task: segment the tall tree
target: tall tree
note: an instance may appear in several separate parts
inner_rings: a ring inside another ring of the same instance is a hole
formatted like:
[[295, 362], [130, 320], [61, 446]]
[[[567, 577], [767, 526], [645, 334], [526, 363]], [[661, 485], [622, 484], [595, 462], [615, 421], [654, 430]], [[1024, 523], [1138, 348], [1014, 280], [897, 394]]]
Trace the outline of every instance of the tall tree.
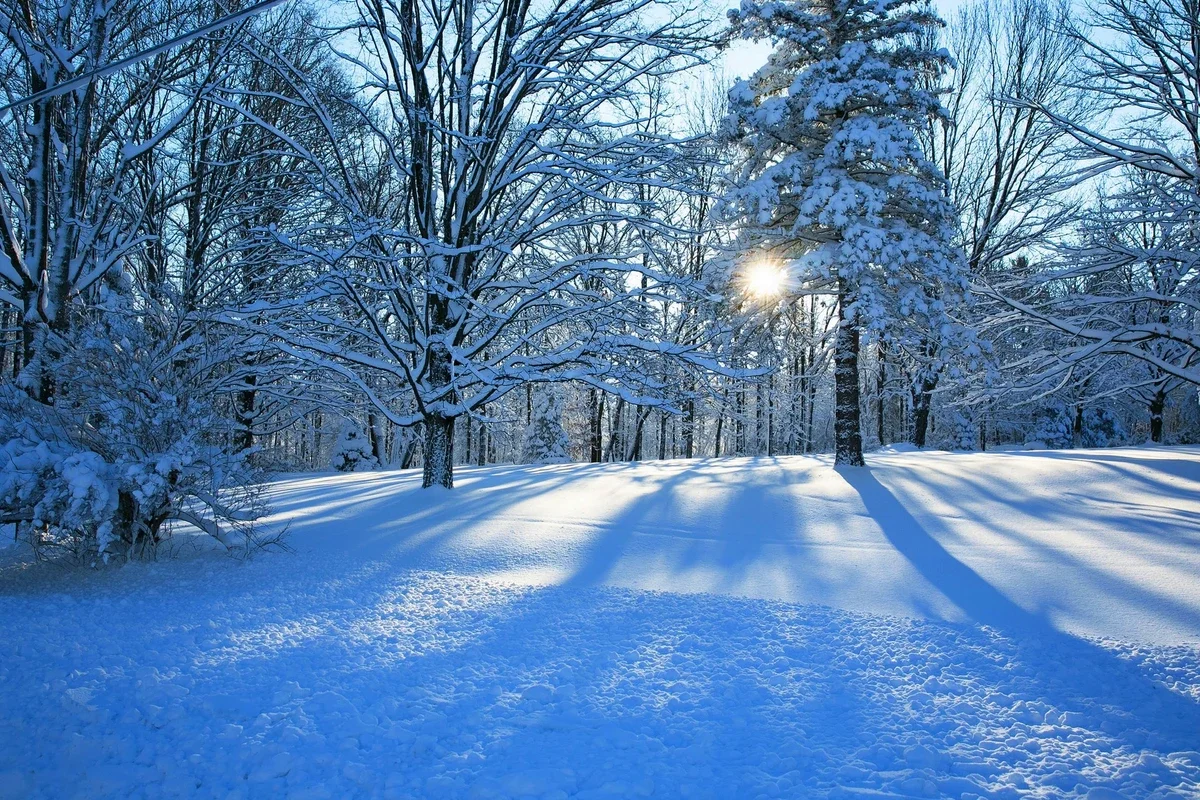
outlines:
[[924, 32], [941, 23], [927, 7], [914, 1], [882, 5], [861, 0], [804, 0], [786, 3], [746, 3], [731, 15], [735, 35], [755, 40], [770, 39], [776, 46], [766, 65], [731, 91], [728, 135], [742, 150], [742, 163], [725, 198], [725, 216], [740, 227], [747, 261], [766, 259], [786, 270], [804, 293], [823, 292], [836, 297], [838, 322], [835, 350], [835, 440], [838, 465], [863, 465], [859, 381], [859, 352], [862, 333], [902, 340], [948, 335], [953, 327], [946, 310], [965, 289], [960, 253], [954, 245], [955, 225], [941, 172], [923, 153], [917, 132], [942, 112], [936, 92], [924, 87], [921, 75], [943, 70], [949, 57], [928, 44]]
[[[537, 3], [532, 0], [436, 0], [427, 3], [363, 0], [344, 31], [358, 38], [350, 71], [363, 79], [352, 102], [362, 121], [361, 148], [375, 159], [355, 172], [352, 158], [333, 165], [314, 158], [314, 170], [338, 208], [335, 222], [318, 230], [310, 226], [288, 233], [288, 240], [323, 272], [308, 294], [253, 310], [282, 348], [351, 380], [395, 423], [425, 428], [424, 485], [452, 486], [454, 420], [530, 382], [579, 380], [643, 407], [662, 405], [662, 381], [640, 367], [645, 360], [667, 357], [700, 363], [705, 343], [665, 343], [642, 325], [646, 303], [695, 293], [695, 283], [658, 270], [645, 251], [655, 228], [663, 228], [646, 188], [671, 179], [667, 169], [680, 156], [672, 138], [645, 125], [643, 95], [657, 80], [699, 60], [703, 25], [678, 4], [633, 0]], [[571, 230], [612, 223], [635, 233], [613, 238], [613, 249], [581, 253], [562, 247]], [[323, 118], [328, 111], [313, 100], [303, 75], [292, 72], [296, 92]], [[397, 412], [395, 386], [406, 387], [417, 411]], [[387, 187], [372, 195], [363, 185]]]

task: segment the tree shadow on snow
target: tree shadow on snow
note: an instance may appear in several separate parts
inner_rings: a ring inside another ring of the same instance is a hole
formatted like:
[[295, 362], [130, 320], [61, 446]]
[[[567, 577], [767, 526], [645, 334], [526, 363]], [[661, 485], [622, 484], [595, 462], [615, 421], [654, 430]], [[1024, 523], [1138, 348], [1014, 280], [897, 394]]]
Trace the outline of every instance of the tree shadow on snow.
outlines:
[[959, 608], [971, 622], [994, 630], [1018, 644], [1022, 659], [1036, 671], [1036, 680], [1047, 688], [1056, 702], [1109, 712], [1105, 729], [1142, 730], [1165, 724], [1165, 728], [1154, 732], [1170, 741], [1170, 750], [1200, 750], [1200, 707], [1194, 698], [1174, 691], [1147, 676], [1137, 665], [1090, 641], [1058, 630], [1044, 615], [1026, 610], [945, 549], [866, 468], [839, 470], [891, 544], [925, 580]]

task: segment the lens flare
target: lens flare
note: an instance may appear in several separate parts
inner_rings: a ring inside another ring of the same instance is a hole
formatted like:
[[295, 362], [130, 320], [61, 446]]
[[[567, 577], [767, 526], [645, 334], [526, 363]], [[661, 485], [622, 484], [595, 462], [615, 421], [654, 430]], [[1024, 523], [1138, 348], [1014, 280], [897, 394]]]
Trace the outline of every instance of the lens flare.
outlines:
[[751, 264], [745, 271], [743, 277], [743, 285], [745, 293], [754, 299], [767, 300], [781, 296], [784, 292], [787, 282], [787, 276], [784, 270], [773, 264], [762, 262]]

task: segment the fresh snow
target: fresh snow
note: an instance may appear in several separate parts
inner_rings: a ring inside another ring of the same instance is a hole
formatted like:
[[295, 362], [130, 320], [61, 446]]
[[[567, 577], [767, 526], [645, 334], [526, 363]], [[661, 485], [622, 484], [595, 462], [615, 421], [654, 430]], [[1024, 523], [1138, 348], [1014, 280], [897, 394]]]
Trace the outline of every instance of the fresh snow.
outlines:
[[323, 797], [470, 798], [783, 797], [1190, 798], [1200, 790], [1200, 447], [988, 454], [890, 453], [867, 456], [871, 470], [834, 470], [824, 458], [794, 457], [462, 469], [455, 490], [420, 490], [416, 472], [292, 476], [273, 484], [274, 525], [288, 524], [293, 554], [263, 555], [244, 563], [204, 553], [92, 572], [26, 566], [12, 549], [0, 577], [0, 797]]

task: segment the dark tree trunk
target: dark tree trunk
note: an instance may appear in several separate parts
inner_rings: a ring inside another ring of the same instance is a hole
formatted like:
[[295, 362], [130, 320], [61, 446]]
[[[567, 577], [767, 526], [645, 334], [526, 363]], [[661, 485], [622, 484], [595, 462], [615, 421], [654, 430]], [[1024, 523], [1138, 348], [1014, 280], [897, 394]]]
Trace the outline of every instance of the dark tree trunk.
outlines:
[[406, 437], [403, 449], [399, 463], [401, 469], [408, 469], [412, 467], [417, 448], [418, 437], [414, 435]]
[[633, 439], [626, 460], [633, 461], [638, 461], [642, 460], [642, 454], [644, 427], [645, 422], [649, 415], [650, 410], [641, 406], [637, 406], [635, 414], [635, 427]]
[[839, 466], [864, 466], [861, 435], [861, 413], [858, 363], [859, 359], [860, 332], [857, 321], [847, 317], [845, 309], [851, 300], [843, 279], [839, 279], [839, 316], [835, 350], [835, 463]]
[[257, 375], [251, 374], [246, 376], [244, 383], [245, 388], [237, 393], [235, 414], [237, 426], [233, 439], [233, 445], [235, 452], [242, 452], [251, 448], [254, 442], [254, 433], [255, 409], [257, 396], [256, 387]]
[[454, 418], [431, 414], [424, 417], [425, 436], [424, 455], [423, 488], [434, 486], [453, 488], [453, 460]]
[[[486, 465], [488, 458], [489, 441], [491, 435], [486, 423], [481, 419], [478, 432], [477, 449], [477, 457], [476, 464], [481, 467]], [[486, 404], [479, 407], [479, 413], [481, 417], [486, 417]]]
[[925, 448], [929, 426], [929, 419], [931, 407], [931, 395], [922, 389], [916, 392], [913, 399], [913, 444], [921, 448]]
[[383, 466], [389, 463], [389, 452], [386, 446], [386, 434], [382, 426], [387, 424], [385, 419], [382, 423], [378, 414], [368, 413], [368, 426], [372, 453], [378, 465]]
[[1150, 421], [1151, 441], [1155, 443], [1162, 443], [1164, 430], [1163, 417], [1165, 407], [1166, 395], [1165, 391], [1159, 389], [1153, 396], [1149, 405]]
[[[31, 380], [30, 393], [39, 403], [52, 404], [55, 386], [53, 375], [44, 361], [36, 361], [39, 354], [44, 360], [48, 354], [44, 352], [47, 337], [44, 323], [38, 321], [28, 309], [22, 320], [22, 339], [23, 363], [26, 368], [36, 370], [36, 373], [28, 376]], [[43, 352], [38, 353], [39, 347]]]
[[604, 408], [603, 395], [598, 389], [591, 389], [588, 394], [589, 440], [588, 444], [589, 460], [593, 463], [600, 463], [603, 459], [602, 436], [602, 428]]
[[1075, 407], [1075, 413], [1073, 422], [1072, 441], [1072, 447], [1077, 449], [1082, 447], [1083, 443], [1083, 417], [1084, 407], [1082, 403], [1077, 403]]
[[685, 458], [690, 459], [694, 457], [695, 452], [694, 448], [695, 428], [695, 403], [694, 399], [689, 398], [684, 405], [683, 427], [684, 453]]
[[465, 425], [464, 462], [469, 465], [472, 461], [472, 453], [473, 455], [472, 444], [473, 422], [469, 416], [465, 420]]
[[881, 339], [878, 344], [878, 369], [876, 385], [876, 412], [877, 436], [880, 446], [886, 445], [884, 425], [885, 416], [886, 366], [886, 360], [887, 354], [886, 343]]
[[795, 454], [797, 450], [798, 428], [798, 421], [802, 408], [800, 404], [800, 394], [798, 390], [799, 356], [793, 356], [788, 363], [788, 391], [789, 395], [787, 416], [788, 424], [788, 432], [787, 441], [785, 446], [787, 454]]
[[774, 411], [771, 399], [774, 395], [774, 373], [768, 376], [767, 406], [766, 417], [766, 452], [768, 456], [775, 456], [775, 451], [774, 443], [775, 437], [775, 423]]
[[913, 438], [912, 443], [916, 446], [922, 448], [926, 446], [927, 435], [929, 428], [931, 405], [931, 395], [932, 387], [929, 379], [922, 382], [922, 389], [912, 391], [913, 411]]
[[746, 398], [744, 389], [739, 389], [735, 396], [734, 423], [734, 446], [735, 450], [734, 455], [741, 456], [746, 454], [746, 431], [745, 420]]
[[766, 431], [766, 403], [763, 383], [759, 380], [755, 389], [755, 428], [754, 433], [755, 437], [753, 455], [761, 455], [764, 451], [764, 443]]
[[315, 464], [322, 458], [322, 440], [323, 414], [319, 408], [314, 413], [313, 419], [312, 438], [312, 458]]
[[624, 398], [619, 398], [614, 410], [613, 418], [610, 424], [610, 434], [606, 457], [606, 461], [615, 461], [621, 444], [622, 437], [621, 433], [623, 412], [625, 402]]
[[666, 459], [666, 452], [667, 430], [668, 420], [666, 415], [660, 412], [659, 415], [659, 423], [658, 430], [659, 434], [658, 441], [658, 459], [662, 460]]
[[921, 371], [921, 381], [918, 387], [912, 388], [913, 412], [913, 434], [912, 443], [919, 447], [926, 446], [927, 434], [932, 431], [931, 418], [932, 394], [939, 382], [939, 374], [930, 367], [937, 357], [939, 348], [932, 339], [927, 339], [922, 351], [926, 362]]
[[816, 385], [815, 376], [810, 374], [814, 369], [816, 361], [816, 324], [815, 320], [816, 298], [810, 298], [808, 321], [809, 334], [806, 344], [807, 357], [803, 370], [804, 377], [805, 405], [805, 412], [804, 453], [812, 453], [813, 445], [814, 418], [816, 394]]
[[[425, 434], [423, 488], [434, 486], [453, 487], [454, 441], [454, 417], [427, 411], [424, 415]], [[451, 354], [444, 345], [436, 345], [430, 348], [428, 359], [429, 378], [431, 386], [436, 390], [442, 389], [451, 383]]]

